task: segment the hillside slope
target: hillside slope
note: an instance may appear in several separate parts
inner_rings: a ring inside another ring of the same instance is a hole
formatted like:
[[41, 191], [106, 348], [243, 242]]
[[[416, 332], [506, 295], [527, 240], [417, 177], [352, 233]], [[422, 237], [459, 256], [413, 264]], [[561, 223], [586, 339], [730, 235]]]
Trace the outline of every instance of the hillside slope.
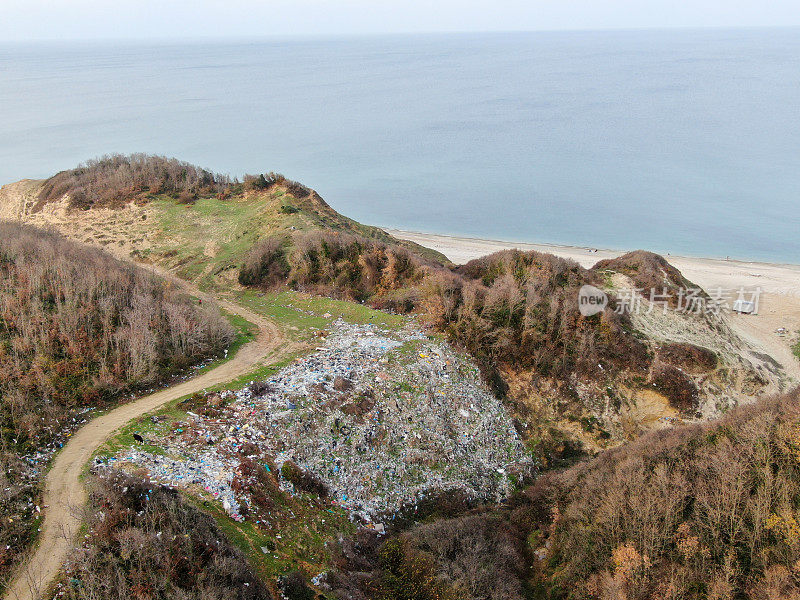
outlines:
[[[189, 188], [191, 192], [170, 187], [148, 187], [146, 179], [136, 183], [126, 171], [120, 175], [121, 165], [155, 162], [163, 170], [178, 162], [171, 159], [134, 155], [130, 157], [111, 157], [77, 168], [73, 172], [99, 171], [92, 188], [76, 187], [81, 181], [64, 172], [46, 180], [24, 180], [0, 187], [0, 219], [54, 227], [70, 238], [101, 247], [115, 255], [157, 264], [207, 288], [226, 286], [236, 280], [236, 270], [248, 249], [262, 237], [295, 231], [326, 230], [342, 231], [401, 246], [429, 260], [448, 263], [443, 255], [411, 242], [397, 240], [378, 228], [361, 224], [336, 212], [315, 191], [280, 176], [247, 177], [243, 183], [233, 183], [224, 178], [208, 188]], [[97, 195], [97, 201], [76, 203], [75, 196], [83, 197]], [[113, 194], [114, 201], [102, 200]], [[113, 167], [113, 177], [106, 173]]]
[[42, 516], [37, 506], [42, 475], [52, 455], [84, 420], [87, 410], [109, 408], [125, 394], [160, 383], [205, 360], [221, 355], [234, 339], [235, 331], [212, 305], [198, 306], [188, 297], [138, 267], [118, 261], [107, 254], [32, 227], [0, 222], [0, 426], [0, 465], [3, 474], [0, 483], [0, 582], [35, 534], [34, 522]]
[[[634, 438], [647, 429], [668, 427], [679, 420], [712, 419], [731, 407], [754, 400], [760, 394], [784, 390], [786, 376], [766, 355], [757, 355], [729, 328], [724, 314], [714, 312], [711, 298], [701, 290], [696, 291], [699, 310], [688, 310], [676, 304], [682, 290], [695, 287], [658, 255], [641, 251], [586, 269], [571, 261], [538, 252], [502, 251], [450, 269], [434, 264], [427, 264], [395, 247], [336, 231], [267, 238], [251, 250], [240, 272], [240, 283], [265, 287], [283, 284], [298, 289], [357, 301], [402, 312], [414, 312], [476, 358], [486, 378], [511, 409], [532, 450], [544, 463], [557, 456], [568, 458]], [[586, 285], [605, 288], [610, 303], [596, 315], [581, 315], [578, 306], [579, 290]], [[633, 311], [625, 290], [647, 286], [656, 287], [676, 300], [662, 307], [637, 291]]]
[[[400, 311], [414, 310], [476, 357], [488, 378], [505, 399], [537, 455], [590, 453], [653, 428], [666, 427], [680, 419], [711, 418], [741, 402], [751, 401], [760, 394], [782, 391], [786, 377], [766, 356], [748, 351], [748, 345], [719, 318], [650, 310], [643, 298], [644, 315], [616, 315], [614, 308], [625, 287], [667, 286], [672, 290], [692, 284], [662, 258], [642, 251], [588, 269], [543, 253], [506, 251], [483, 258], [457, 269], [442, 265], [443, 256], [406, 241], [402, 243], [377, 228], [364, 226], [337, 213], [311, 189], [273, 174], [246, 177], [242, 184], [174, 160], [139, 155], [102, 159], [42, 182], [24, 181], [0, 189], [0, 215], [55, 226], [69, 236], [146, 263], [162, 266], [206, 289], [237, 289], [237, 282], [253, 285], [280, 284]], [[576, 293], [584, 283], [602, 287], [612, 295], [612, 304], [600, 315], [584, 318], [577, 312]]]

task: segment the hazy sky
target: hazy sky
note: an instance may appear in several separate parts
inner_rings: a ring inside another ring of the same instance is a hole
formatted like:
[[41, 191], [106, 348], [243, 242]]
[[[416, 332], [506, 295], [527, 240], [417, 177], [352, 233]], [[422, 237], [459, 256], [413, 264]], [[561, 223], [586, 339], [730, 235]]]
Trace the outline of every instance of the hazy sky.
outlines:
[[326, 35], [397, 32], [489, 31], [675, 27], [800, 26], [800, 0], [437, 0], [0, 0], [0, 40], [119, 38], [207, 37], [295, 35]]

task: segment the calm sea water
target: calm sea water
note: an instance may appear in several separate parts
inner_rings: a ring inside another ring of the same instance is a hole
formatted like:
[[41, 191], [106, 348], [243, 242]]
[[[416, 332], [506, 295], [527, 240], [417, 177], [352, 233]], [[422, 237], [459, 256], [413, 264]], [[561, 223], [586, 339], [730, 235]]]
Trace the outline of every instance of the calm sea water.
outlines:
[[232, 175], [274, 170], [314, 187], [339, 211], [365, 222], [421, 231], [625, 249], [641, 247], [666, 252], [800, 262], [800, 29], [770, 30], [665, 31], [416, 36], [166, 44], [0, 45], [0, 182], [43, 177], [103, 153], [143, 151], [174, 156]]

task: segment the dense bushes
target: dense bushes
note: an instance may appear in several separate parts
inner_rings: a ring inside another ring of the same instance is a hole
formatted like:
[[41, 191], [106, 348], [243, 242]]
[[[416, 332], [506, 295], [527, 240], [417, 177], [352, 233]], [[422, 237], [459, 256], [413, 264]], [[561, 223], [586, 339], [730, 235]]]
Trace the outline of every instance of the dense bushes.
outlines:
[[30, 541], [40, 474], [24, 456], [34, 456], [38, 450], [52, 445], [81, 409], [103, 405], [120, 393], [157, 382], [161, 378], [222, 351], [231, 342], [234, 331], [213, 307], [198, 307], [139, 268], [124, 264], [98, 250], [87, 248], [35, 228], [0, 223], [0, 436], [0, 470], [5, 474], [0, 481], [0, 576], [4, 575]]
[[242, 284], [268, 287], [276, 284], [287, 283], [296, 288], [358, 301], [372, 300], [376, 304], [390, 305], [395, 301], [393, 293], [400, 289], [421, 282], [424, 261], [402, 248], [345, 233], [316, 231], [294, 235], [291, 240], [274, 237], [262, 239], [249, 252], [240, 270], [239, 280]]
[[28, 227], [2, 223], [0, 227], [0, 401], [3, 445], [14, 439], [20, 447], [29, 439], [40, 443], [58, 430], [60, 420], [80, 408], [99, 404], [116, 393], [156, 381], [173, 372], [221, 352], [232, 340], [234, 331], [213, 307], [199, 307], [139, 268], [119, 262], [99, 250], [86, 248], [54, 234]]
[[344, 541], [329, 583], [340, 599], [449, 598], [491, 600], [542, 598], [581, 600], [720, 599], [749, 598], [763, 600], [800, 598], [800, 389], [782, 397], [761, 399], [758, 403], [736, 409], [720, 420], [658, 431], [559, 473], [549, 473], [502, 506], [488, 507], [458, 517], [422, 523], [383, 540], [365, 532]]
[[269, 238], [255, 245], [240, 270], [239, 280], [242, 284], [270, 286], [284, 281], [294, 288], [360, 301], [368, 301], [374, 306], [402, 311], [421, 310], [436, 329], [448, 333], [453, 340], [466, 347], [485, 368], [511, 363], [516, 368], [532, 368], [543, 375], [564, 378], [573, 373], [596, 373], [600, 365], [619, 369], [642, 370], [648, 360], [646, 349], [627, 332], [627, 318], [609, 310], [592, 317], [581, 317], [577, 307], [578, 288], [587, 283], [599, 284], [598, 276], [573, 262], [534, 252], [504, 251], [469, 263], [454, 272], [423, 260], [400, 248], [346, 234], [317, 232], [295, 236], [291, 241]]
[[662, 361], [672, 365], [692, 374], [701, 374], [714, 370], [718, 364], [718, 357], [714, 352], [706, 348], [691, 344], [674, 342], [661, 344], [657, 351], [657, 358]]
[[246, 256], [244, 262], [239, 271], [238, 280], [241, 285], [268, 287], [285, 282], [290, 270], [285, 247], [286, 243], [282, 238], [271, 237], [263, 239], [256, 243]]
[[11, 451], [2, 450], [0, 456], [0, 578], [6, 577], [29, 542], [32, 534], [32, 523], [37, 513], [32, 500], [36, 498], [39, 492], [39, 483], [27, 462]]
[[145, 481], [117, 474], [94, 479], [88, 514], [88, 534], [81, 550], [74, 555], [66, 572], [71, 583], [62, 587], [64, 597], [73, 600], [87, 600], [97, 598], [119, 598], [196, 600], [265, 600], [273, 597], [253, 571], [243, 553], [231, 546], [212, 518], [185, 502], [176, 491]]
[[600, 284], [596, 274], [580, 267], [577, 263], [542, 253], [510, 250], [496, 253], [471, 262], [458, 269], [464, 283], [444, 277], [444, 283], [437, 286], [438, 306], [429, 310], [438, 322], [447, 324], [446, 329], [480, 359], [487, 362], [512, 365], [519, 369], [532, 368], [541, 375], [565, 378], [572, 374], [593, 374], [604, 368], [638, 371], [645, 367], [648, 358], [644, 346], [629, 334], [627, 318], [613, 312], [613, 297], [610, 308], [592, 317], [581, 317], [577, 303], [578, 291], [583, 284]]
[[66, 195], [71, 208], [84, 210], [94, 208], [118, 208], [132, 201], [145, 202], [154, 196], [169, 196], [184, 204], [190, 204], [200, 197], [216, 196], [222, 200], [245, 191], [267, 191], [276, 185], [284, 185], [289, 195], [297, 199], [307, 198], [311, 194], [311, 190], [299, 183], [288, 180], [282, 175], [271, 172], [257, 175], [246, 175], [242, 184], [226, 175], [218, 174], [177, 159], [138, 153], [129, 155], [111, 155], [88, 161], [74, 169], [63, 171], [47, 179], [40, 190], [35, 211], [50, 202], [59, 200]]
[[311, 493], [321, 498], [327, 498], [329, 493], [327, 488], [324, 483], [312, 473], [303, 469], [293, 461], [288, 460], [283, 463], [281, 470], [282, 477], [294, 485], [297, 490], [305, 492]]
[[267, 190], [277, 184], [285, 183], [285, 176], [271, 172], [270, 173], [255, 175], [245, 175], [243, 181], [245, 190]]
[[614, 259], [608, 259], [600, 261], [592, 268], [596, 271], [610, 271], [622, 273], [630, 278], [634, 286], [642, 291], [648, 298], [652, 290], [656, 294], [663, 294], [665, 290], [669, 297], [668, 301], [673, 307], [679, 302], [679, 291], [698, 287], [686, 279], [677, 268], [668, 263], [664, 257], [647, 251], [637, 250], [625, 254]]
[[525, 496], [521, 496], [522, 503], [475, 512], [460, 517], [446, 518], [412, 527], [406, 531], [381, 540], [364, 532], [342, 543], [338, 563], [339, 569], [329, 577], [329, 584], [340, 598], [352, 600], [450, 600], [520, 600], [527, 596], [526, 584], [531, 558], [527, 550], [526, 538], [530, 530], [532, 505]]
[[147, 195], [168, 194], [184, 202], [191, 202], [199, 195], [211, 195], [218, 194], [229, 188], [232, 182], [227, 176], [214, 173], [175, 159], [141, 154], [134, 154], [129, 156], [113, 155], [89, 161], [75, 169], [60, 172], [46, 181], [39, 194], [39, 206], [69, 194], [71, 207], [82, 209], [97, 207], [114, 207]]
[[290, 259], [289, 284], [294, 287], [342, 296], [353, 300], [362, 301], [375, 297], [377, 301], [390, 296], [392, 291], [419, 282], [422, 276], [421, 260], [402, 248], [351, 235], [326, 232], [314, 232], [295, 237]]
[[800, 405], [800, 389], [782, 398], [763, 400], [752, 406], [737, 409], [720, 421], [702, 425], [685, 426], [648, 435], [624, 447], [604, 453], [596, 459], [551, 478], [553, 520], [542, 524], [541, 544], [548, 543], [541, 582], [554, 598], [783, 598], [800, 596]]

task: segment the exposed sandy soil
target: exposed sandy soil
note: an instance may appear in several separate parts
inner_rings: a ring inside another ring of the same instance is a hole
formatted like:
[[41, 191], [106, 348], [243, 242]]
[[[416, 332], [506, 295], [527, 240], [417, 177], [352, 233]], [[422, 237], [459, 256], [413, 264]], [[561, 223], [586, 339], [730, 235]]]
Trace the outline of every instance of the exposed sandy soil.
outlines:
[[[709, 291], [719, 288], [730, 290], [761, 287], [761, 292], [758, 315], [729, 315], [727, 320], [731, 329], [752, 346], [756, 352], [762, 352], [775, 359], [796, 383], [800, 383], [800, 363], [791, 351], [791, 345], [797, 338], [797, 333], [800, 329], [800, 265], [751, 262], [666, 255], [667, 260], [676, 267], [691, 281]], [[457, 265], [505, 249], [533, 250], [552, 254], [573, 260], [587, 268], [601, 260], [615, 258], [625, 252], [608, 250], [556, 245], [523, 243], [411, 232], [386, 229], [387, 233], [399, 238], [410, 240], [441, 252]], [[777, 333], [778, 328], [785, 328], [789, 333], [782, 336]]]
[[123, 405], [89, 422], [77, 432], [57, 455], [47, 476], [44, 495], [45, 516], [37, 548], [21, 566], [7, 592], [6, 598], [18, 600], [37, 600], [58, 574], [74, 543], [82, 521], [82, 512], [87, 500], [87, 493], [81, 480], [82, 471], [94, 452], [117, 430], [133, 419], [158, 408], [175, 399], [233, 379], [247, 373], [266, 359], [277, 360], [292, 349], [274, 323], [236, 304], [212, 298], [168, 273], [160, 273], [186, 288], [188, 292], [209, 302], [215, 301], [228, 311], [239, 315], [260, 327], [256, 339], [241, 347], [232, 359], [196, 377]]

